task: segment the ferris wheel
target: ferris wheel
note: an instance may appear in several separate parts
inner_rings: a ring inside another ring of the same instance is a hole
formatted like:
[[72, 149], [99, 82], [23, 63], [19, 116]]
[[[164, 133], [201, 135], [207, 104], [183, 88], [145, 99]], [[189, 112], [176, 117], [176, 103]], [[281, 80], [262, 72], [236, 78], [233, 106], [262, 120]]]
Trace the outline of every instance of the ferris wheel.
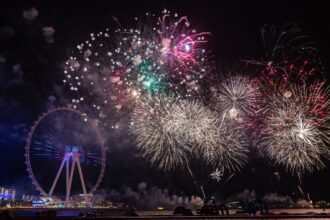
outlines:
[[92, 194], [98, 187], [103, 177], [105, 169], [106, 154], [104, 144], [98, 129], [89, 121], [85, 114], [77, 110], [68, 108], [56, 108], [40, 116], [32, 127], [27, 139], [25, 150], [25, 155], [27, 170], [32, 181], [38, 191], [45, 196], [53, 196], [64, 197], [67, 205], [70, 200], [70, 196], [74, 194], [82, 194], [87, 201], [88, 195]]

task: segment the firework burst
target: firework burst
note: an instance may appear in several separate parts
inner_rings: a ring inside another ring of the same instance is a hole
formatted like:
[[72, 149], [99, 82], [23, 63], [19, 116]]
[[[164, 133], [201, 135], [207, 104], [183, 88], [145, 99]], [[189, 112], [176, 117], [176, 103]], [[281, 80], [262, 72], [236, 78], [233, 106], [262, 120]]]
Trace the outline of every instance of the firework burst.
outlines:
[[[246, 138], [243, 131], [243, 126], [237, 123], [230, 120], [221, 120], [218, 125], [218, 129], [216, 133], [217, 139], [216, 145], [211, 148], [206, 148], [203, 154], [205, 159], [211, 164], [218, 167], [222, 167], [230, 172], [233, 172], [241, 169], [245, 164], [247, 160], [247, 156], [246, 155], [248, 151], [246, 147]], [[201, 147], [200, 151], [204, 149]]]
[[215, 113], [205, 106], [199, 101], [192, 101], [182, 100], [177, 105], [173, 105], [166, 121], [166, 127], [170, 130], [174, 132], [178, 139], [184, 140], [187, 145], [191, 147], [192, 151], [197, 157], [201, 157], [207, 161], [207, 163], [217, 166], [222, 166], [232, 172], [241, 168], [246, 160], [245, 152], [246, 154], [246, 148], [244, 148], [244, 139], [242, 133], [241, 126], [238, 124], [233, 125], [230, 121], [221, 119], [218, 114]]
[[[172, 101], [169, 103], [161, 101], [157, 99], [156, 103], [165, 103], [156, 105], [142, 104], [148, 108], [139, 108], [135, 110], [132, 119], [133, 125], [132, 132], [136, 137], [138, 147], [146, 157], [151, 158], [152, 163], [157, 162], [160, 168], [172, 168], [176, 165], [181, 164], [192, 155], [205, 160], [206, 162], [215, 166], [221, 166], [227, 169], [231, 172], [240, 169], [244, 164], [246, 160], [246, 149], [244, 146], [243, 138], [239, 130], [239, 126], [235, 126], [226, 120], [219, 120], [219, 116], [198, 101], [180, 100]], [[160, 111], [158, 106], [161, 106]]]
[[266, 118], [265, 122], [266, 126], [262, 140], [262, 144], [267, 154], [279, 164], [284, 166], [293, 173], [301, 173], [305, 171], [311, 172], [316, 169], [321, 169], [324, 165], [321, 158], [328, 158], [330, 154], [327, 145], [330, 140], [329, 125], [329, 106], [330, 102], [329, 95], [329, 88], [325, 87], [323, 83], [315, 83], [310, 86], [304, 85], [291, 85], [289, 90], [273, 96], [273, 100], [269, 106], [269, 114]]
[[216, 114], [210, 110], [199, 101], [193, 100], [192, 101], [186, 100], [181, 100], [174, 104], [169, 110], [169, 113], [165, 119], [165, 126], [166, 130], [171, 131], [180, 139], [186, 141], [184, 142], [196, 148], [202, 148], [203, 145], [207, 150], [211, 146], [216, 146], [215, 132], [213, 132], [217, 130], [217, 126], [218, 118]]
[[92, 106], [99, 114], [106, 114], [107, 110], [113, 106], [118, 112], [123, 109], [132, 110], [140, 96], [147, 94], [155, 95], [165, 93], [174, 93], [178, 96], [189, 97], [200, 92], [199, 82], [203, 80], [211, 67], [208, 59], [207, 52], [203, 47], [210, 32], [198, 32], [191, 24], [186, 17], [180, 17], [176, 14], [172, 15], [169, 11], [164, 10], [162, 15], [158, 19], [153, 15], [147, 13], [147, 19], [135, 19], [133, 26], [126, 28], [120, 28], [114, 31], [107, 29], [101, 32], [90, 34], [90, 39], [78, 45], [76, 50], [66, 63], [64, 72], [66, 77], [63, 81], [68, 84], [74, 96], [72, 103], [74, 107], [84, 104]]
[[259, 92], [258, 86], [252, 83], [249, 79], [242, 77], [232, 77], [225, 81], [220, 84], [217, 88], [213, 89], [213, 103], [215, 104], [216, 108], [224, 117], [228, 116], [229, 118], [236, 119], [240, 119], [245, 116], [247, 116], [256, 112], [258, 107]]
[[220, 182], [222, 177], [224, 174], [224, 172], [223, 171], [218, 169], [217, 167], [216, 170], [213, 171], [210, 175], [212, 179], [218, 181], [216, 182]]
[[271, 84], [274, 80], [282, 80], [290, 82], [288, 83], [300, 82], [308, 78], [314, 77], [316, 73], [320, 74], [324, 74], [324, 68], [322, 65], [319, 53], [314, 44], [303, 32], [297, 24], [289, 23], [284, 25], [277, 31], [274, 25], [265, 25], [261, 30], [261, 35], [265, 52], [265, 57], [258, 60], [243, 60], [246, 62], [254, 65], [254, 70], [259, 69], [257, 72], [262, 73], [260, 77], [266, 80]]
[[174, 136], [171, 132], [167, 131], [164, 127], [165, 118], [167, 117], [169, 110], [175, 101], [175, 99], [173, 98], [162, 96], [156, 96], [154, 97], [148, 96], [141, 99], [133, 112], [131, 119], [131, 132], [135, 137], [138, 149], [142, 152], [143, 156], [150, 159], [152, 164], [157, 164], [160, 169], [168, 170], [183, 164], [186, 160], [188, 151], [190, 153], [190, 148], [188, 147]]

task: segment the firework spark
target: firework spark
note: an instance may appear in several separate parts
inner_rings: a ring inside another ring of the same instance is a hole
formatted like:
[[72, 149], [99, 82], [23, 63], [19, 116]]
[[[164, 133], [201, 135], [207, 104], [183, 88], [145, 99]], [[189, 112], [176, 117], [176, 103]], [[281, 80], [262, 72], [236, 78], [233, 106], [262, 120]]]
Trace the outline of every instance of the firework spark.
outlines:
[[330, 102], [329, 95], [329, 88], [319, 83], [315, 83], [310, 86], [304, 84], [299, 86], [295, 85], [290, 85], [290, 91], [286, 91], [282, 94], [273, 95], [273, 100], [270, 105], [269, 112], [265, 122], [266, 126], [262, 140], [262, 144], [268, 155], [278, 163], [284, 166], [293, 173], [301, 173], [305, 171], [311, 172], [316, 169], [321, 169], [324, 165], [321, 159], [329, 157], [329, 150], [327, 146], [330, 140], [330, 136], [328, 124], [329, 122], [329, 106]]

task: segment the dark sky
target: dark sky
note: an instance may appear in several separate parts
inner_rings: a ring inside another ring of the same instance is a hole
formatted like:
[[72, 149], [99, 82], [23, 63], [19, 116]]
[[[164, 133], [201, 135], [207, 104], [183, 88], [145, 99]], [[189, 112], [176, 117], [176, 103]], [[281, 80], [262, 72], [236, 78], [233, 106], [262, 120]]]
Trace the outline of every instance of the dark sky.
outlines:
[[[136, 16], [142, 16], [148, 11], [158, 14], [165, 8], [187, 16], [204, 30], [212, 32], [212, 36], [209, 44], [218, 65], [239, 63], [239, 58], [250, 57], [262, 57], [263, 53], [260, 34], [260, 28], [265, 24], [272, 24], [279, 27], [286, 22], [298, 22], [306, 35], [314, 42], [319, 50], [326, 72], [330, 71], [330, 62], [329, 58], [330, 48], [330, 15], [327, 11], [326, 3], [317, 3], [313, 1], [212, 1], [208, 0], [198, 1], [161, 0], [139, 1], [128, 0], [106, 1], [20, 1], [13, 0], [0, 2], [0, 56], [6, 60], [0, 64], [0, 185], [32, 189], [28, 186], [22, 187], [24, 181], [29, 185], [24, 163], [24, 148], [26, 136], [30, 127], [40, 114], [50, 107], [63, 104], [49, 101], [49, 97], [58, 94], [55, 89], [61, 86], [63, 64], [76, 44], [87, 38], [88, 33], [102, 30], [113, 23], [113, 15], [122, 23], [129, 24], [130, 20]], [[153, 168], [141, 158], [135, 156], [135, 149], [124, 150], [119, 147], [112, 147], [105, 178], [101, 185], [102, 188], [117, 189], [124, 185], [135, 187], [138, 183], [143, 181], [161, 188], [168, 188], [173, 193], [189, 194], [195, 192], [188, 175], [184, 171], [178, 170], [173, 172], [165, 173]], [[249, 163], [239, 174], [235, 175], [230, 184], [223, 186], [204, 180], [208, 188], [208, 193], [217, 192], [225, 196], [229, 196], [247, 189], [257, 189], [263, 192], [276, 192], [289, 195], [296, 190], [296, 179], [279, 167], [275, 167], [266, 159], [251, 155]], [[304, 177], [304, 190], [310, 193], [313, 199], [330, 199], [329, 179], [330, 169], [325, 169]], [[54, 43], [47, 43], [41, 29], [46, 26], [55, 28]], [[23, 11], [32, 7], [38, 11], [38, 16], [33, 20], [24, 19], [22, 15]], [[280, 172], [281, 179], [278, 181], [274, 176], [274, 172]], [[110, 142], [115, 145], [121, 137], [116, 140]]]

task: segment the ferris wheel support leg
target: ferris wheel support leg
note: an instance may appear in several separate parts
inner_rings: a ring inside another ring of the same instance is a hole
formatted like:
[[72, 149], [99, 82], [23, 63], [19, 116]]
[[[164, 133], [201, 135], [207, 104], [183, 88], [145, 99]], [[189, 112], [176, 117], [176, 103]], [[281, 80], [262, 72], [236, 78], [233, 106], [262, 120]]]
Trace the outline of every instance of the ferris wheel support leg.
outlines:
[[64, 164], [67, 160], [67, 157], [65, 156], [62, 161], [59, 169], [56, 176], [51, 188], [48, 194], [50, 196], [52, 196], [53, 192], [58, 181], [60, 175], [63, 169], [64, 165]]
[[66, 192], [68, 192], [69, 186], [69, 177], [70, 173], [69, 166], [69, 160], [70, 162], [69, 157], [66, 161]]
[[72, 185], [73, 175], [74, 174], [75, 162], [76, 162], [73, 158], [70, 172], [69, 182], [68, 185], [68, 189], [66, 193], [66, 198], [65, 203], [66, 201], [66, 206], [68, 206], [69, 205], [70, 193]]
[[80, 161], [79, 159], [75, 160], [77, 161], [77, 165], [80, 178], [82, 186], [83, 191], [85, 198], [86, 202], [88, 202], [87, 193], [87, 192], [84, 180], [83, 173], [81, 168]]

